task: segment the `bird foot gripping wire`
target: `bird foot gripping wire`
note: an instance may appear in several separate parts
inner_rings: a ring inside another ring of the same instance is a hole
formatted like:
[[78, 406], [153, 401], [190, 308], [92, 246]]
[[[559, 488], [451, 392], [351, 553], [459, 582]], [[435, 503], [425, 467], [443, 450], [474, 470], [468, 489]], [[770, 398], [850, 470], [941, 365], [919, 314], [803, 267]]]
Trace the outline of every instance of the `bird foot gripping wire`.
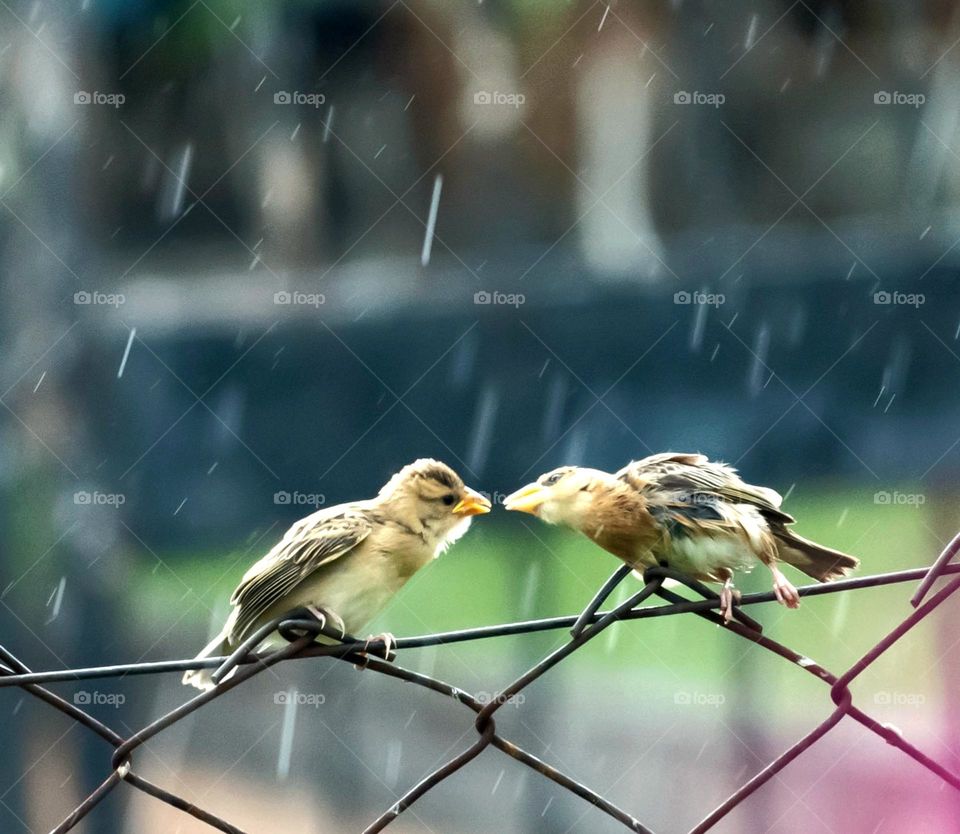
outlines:
[[[658, 578], [675, 580], [699, 594], [706, 599], [717, 600], [723, 613], [719, 617], [721, 624], [726, 624], [731, 618], [735, 618], [744, 626], [758, 633], [762, 632], [762, 625], [744, 613], [738, 606], [739, 594], [731, 588], [725, 590], [729, 591], [730, 599], [725, 608], [724, 598], [702, 583], [678, 571], [659, 566], [648, 568], [643, 574], [644, 584], [649, 584]], [[634, 569], [628, 565], [622, 565], [608, 578], [578, 617], [570, 633], [575, 638], [579, 637], [586, 627], [594, 621], [601, 606], [616, 588]]]

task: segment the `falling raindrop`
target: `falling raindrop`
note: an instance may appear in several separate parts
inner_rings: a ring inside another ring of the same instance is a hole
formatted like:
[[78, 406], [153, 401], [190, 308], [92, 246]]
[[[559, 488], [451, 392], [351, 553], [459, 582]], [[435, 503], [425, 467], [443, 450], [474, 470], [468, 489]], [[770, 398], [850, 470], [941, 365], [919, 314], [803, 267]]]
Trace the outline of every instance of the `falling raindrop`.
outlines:
[[695, 313], [691, 330], [689, 346], [691, 351], [695, 353], [699, 351], [702, 345], [706, 322], [708, 308], [708, 304], [697, 304]]
[[546, 402], [542, 430], [542, 437], [545, 442], [550, 441], [559, 434], [563, 408], [568, 393], [568, 382], [566, 377], [555, 373], [551, 378], [546, 396]]
[[844, 508], [842, 511], [840, 516], [836, 524], [838, 528], [842, 526], [845, 521], [847, 517], [849, 512], [849, 508]]
[[922, 241], [931, 230], [932, 228], [933, 227], [928, 225], [923, 231], [918, 239]]
[[328, 109], [325, 121], [324, 122], [324, 130], [322, 138], [323, 143], [327, 144], [332, 127], [334, 116], [334, 106], [331, 104]]
[[758, 23], [758, 14], [751, 14], [749, 21], [744, 45], [745, 51], [750, 51], [754, 46], [756, 42], [756, 34]]
[[402, 742], [399, 740], [392, 740], [387, 746], [387, 759], [385, 769], [384, 781], [387, 787], [392, 790], [396, 786], [399, 779], [399, 775], [402, 752]]
[[38, 380], [34, 389], [33, 388], [33, 393], [36, 393], [44, 379], [46, 375], [46, 371], [43, 372]]
[[47, 604], [49, 608], [52, 599], [53, 604], [51, 613], [46, 622], [46, 625], [54, 621], [59, 614], [65, 589], [66, 576], [60, 578], [59, 582], [51, 597]]
[[505, 770], [502, 769], [499, 774], [497, 778], [491, 791], [491, 795], [495, 794], [502, 780], [505, 773]]
[[291, 760], [297, 709], [299, 703], [298, 692], [297, 688], [291, 688], [286, 694], [281, 732], [281, 736], [277, 766], [277, 777], [279, 781], [285, 781], [289, 774]]
[[130, 329], [130, 332], [117, 374], [118, 379], [122, 377], [131, 349], [136, 333], [136, 327]]
[[532, 561], [528, 569], [526, 577], [523, 583], [523, 592], [519, 607], [519, 614], [524, 617], [528, 616], [532, 613], [541, 581], [540, 577], [542, 566], [539, 561]]
[[482, 392], [470, 436], [470, 444], [467, 456], [467, 466], [475, 472], [479, 472], [484, 469], [490, 451], [496, 414], [498, 410], [500, 397], [494, 388], [488, 385]]
[[610, 11], [610, 7], [611, 6], [607, 5], [601, 19], [600, 23], [598, 27], [598, 32], [601, 30], [605, 22]]
[[178, 159], [167, 173], [169, 175], [164, 186], [165, 196], [161, 210], [161, 219], [169, 220], [177, 217], [182, 213], [193, 154], [193, 144], [189, 142], [183, 145], [178, 155]]
[[176, 516], [187, 502], [188, 499], [185, 497], [174, 512], [173, 515]]
[[764, 323], [758, 330], [753, 349], [753, 360], [751, 364], [749, 379], [749, 389], [752, 395], [756, 396], [763, 388], [763, 381], [767, 375], [766, 363], [769, 346], [769, 327]]
[[437, 174], [434, 180], [432, 197], [421, 255], [421, 263], [423, 267], [429, 264], [442, 186], [443, 179], [442, 174]]

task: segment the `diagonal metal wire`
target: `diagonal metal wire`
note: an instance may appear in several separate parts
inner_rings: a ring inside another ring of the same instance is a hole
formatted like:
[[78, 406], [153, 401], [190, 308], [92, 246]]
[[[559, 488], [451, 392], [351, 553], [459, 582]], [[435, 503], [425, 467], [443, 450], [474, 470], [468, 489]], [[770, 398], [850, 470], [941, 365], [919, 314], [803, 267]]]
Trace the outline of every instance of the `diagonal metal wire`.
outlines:
[[[960, 791], [960, 776], [907, 740], [899, 731], [883, 724], [855, 705], [849, 686], [858, 676], [960, 588], [960, 564], [953, 561], [960, 549], [959, 533], [931, 566], [801, 587], [800, 596], [815, 596], [920, 581], [911, 602], [914, 610], [845, 672], [837, 676], [812, 659], [764, 635], [757, 623], [738, 609], [775, 600], [773, 592], [746, 594], [739, 599], [735, 618], [728, 622], [717, 612], [719, 598], [711, 589], [671, 569], [656, 566], [644, 572], [644, 587], [610, 611], [598, 610], [630, 570], [618, 568], [581, 614], [401, 638], [391, 644], [398, 650], [562, 629], [571, 630], [571, 638], [490, 699], [481, 699], [457, 686], [395, 664], [395, 655], [382, 640], [363, 641], [329, 628], [306, 611], [294, 611], [277, 618], [262, 633], [279, 632], [289, 644], [272, 652], [201, 659], [187, 659], [35, 672], [0, 645], [0, 688], [16, 687], [36, 697], [97, 735], [113, 748], [108, 775], [51, 833], [60, 834], [70, 831], [122, 782], [228, 834], [247, 834], [242, 829], [161, 786], [148, 781], [133, 770], [133, 753], [149, 740], [207, 704], [281, 661], [325, 656], [355, 664], [456, 700], [474, 713], [475, 742], [419, 781], [365, 829], [364, 834], [382, 831], [416, 802], [491, 746], [590, 803], [628, 829], [641, 834], [653, 834], [652, 830], [606, 798], [497, 733], [495, 713], [533, 682], [616, 622], [691, 613], [757, 645], [828, 684], [835, 709], [817, 726], [755, 774], [691, 830], [688, 834], [707, 832], [848, 716]], [[47, 689], [42, 684], [131, 675], [156, 674], [220, 667], [229, 662], [234, 672], [221, 678], [216, 688], [199, 694], [126, 738], [78, 707]], [[691, 600], [665, 587], [666, 579], [681, 583], [701, 598]], [[639, 606], [656, 595], [663, 604]], [[319, 636], [335, 639], [335, 644], [317, 644]], [[950, 578], [934, 593], [937, 580]]]

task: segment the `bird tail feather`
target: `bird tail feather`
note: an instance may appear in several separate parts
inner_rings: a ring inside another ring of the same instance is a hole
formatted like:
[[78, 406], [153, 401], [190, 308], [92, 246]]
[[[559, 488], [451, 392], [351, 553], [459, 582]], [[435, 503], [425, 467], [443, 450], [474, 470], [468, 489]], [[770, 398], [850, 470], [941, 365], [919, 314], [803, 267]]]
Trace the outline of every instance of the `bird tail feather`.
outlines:
[[833, 580], [845, 576], [859, 566], [860, 560], [843, 552], [820, 545], [786, 529], [775, 531], [779, 560], [792, 565], [813, 578], [822, 582]]

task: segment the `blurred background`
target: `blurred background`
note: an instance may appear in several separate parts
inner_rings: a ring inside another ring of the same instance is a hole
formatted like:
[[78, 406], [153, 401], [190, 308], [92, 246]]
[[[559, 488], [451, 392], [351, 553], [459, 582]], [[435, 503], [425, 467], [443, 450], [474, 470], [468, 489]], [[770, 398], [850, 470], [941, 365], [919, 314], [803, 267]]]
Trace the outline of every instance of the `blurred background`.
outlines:
[[[422, 455], [442, 458], [496, 499], [557, 464], [581, 463], [611, 470], [655, 450], [702, 451], [781, 491], [801, 533], [862, 557], [864, 574], [928, 565], [958, 527], [960, 332], [960, 14], [955, 3], [822, 2], [647, 2], [240, 0], [8, 0], [0, 3], [0, 517], [2, 642], [37, 670], [192, 656], [220, 626], [237, 579], [294, 521], [317, 507], [372, 495], [400, 465]], [[499, 730], [660, 831], [684, 831], [831, 710], [823, 684], [693, 617], [614, 626], [499, 712]], [[357, 832], [436, 765], [475, 739], [469, 714], [457, 703], [338, 662], [285, 663], [157, 737], [136, 755], [138, 771], [251, 832]], [[594, 545], [531, 519], [494, 511], [446, 556], [418, 574], [371, 627], [406, 635], [578, 612], [616, 564]], [[847, 720], [722, 823], [720, 832], [959, 832], [960, 798], [918, 765]], [[107, 746], [21, 691], [0, 697], [0, 830], [47, 832], [109, 772]], [[616, 832], [613, 820], [511, 760], [489, 750], [393, 824], [397, 832]], [[854, 686], [855, 701], [954, 769], [960, 766], [958, 610], [949, 603], [866, 672]], [[769, 634], [840, 673], [909, 612], [910, 585], [812, 598], [796, 613], [771, 605], [751, 610]], [[405, 652], [402, 663], [488, 697], [565, 640], [556, 632]], [[175, 674], [54, 686], [125, 735], [190, 696]], [[199, 832], [211, 829], [140, 793], [119, 788], [76, 830], [86, 832]], [[739, 585], [766, 590], [763, 570]]]

